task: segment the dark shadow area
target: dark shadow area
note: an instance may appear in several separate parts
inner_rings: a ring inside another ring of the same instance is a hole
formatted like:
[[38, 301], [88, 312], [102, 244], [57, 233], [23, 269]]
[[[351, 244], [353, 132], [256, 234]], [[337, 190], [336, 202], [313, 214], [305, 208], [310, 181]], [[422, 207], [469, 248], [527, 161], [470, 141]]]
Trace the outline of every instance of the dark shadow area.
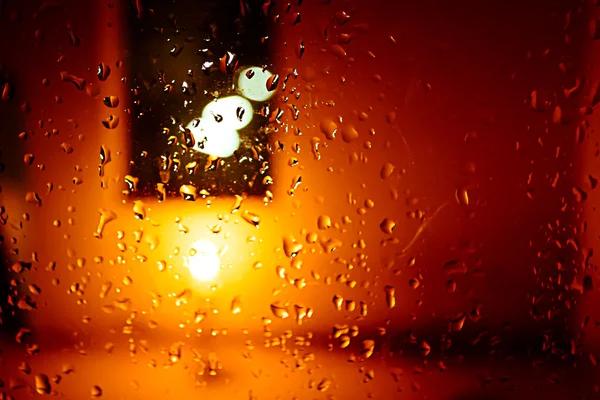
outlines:
[[[20, 188], [26, 179], [23, 163], [23, 152], [22, 137], [19, 139], [23, 126], [22, 115], [28, 111], [28, 103], [19, 103], [18, 89], [23, 78], [17, 74], [17, 68], [10, 63], [10, 58], [6, 58], [4, 54], [0, 54], [0, 90], [2, 99], [0, 101], [0, 213], [0, 333], [11, 335], [22, 326], [23, 316], [17, 306], [19, 298], [20, 283], [12, 268], [13, 264], [10, 259], [20, 258], [19, 250], [20, 244], [26, 238], [18, 232], [23, 228], [22, 216], [10, 209], [4, 201], [6, 197], [17, 195], [8, 191]], [[9, 18], [3, 10], [3, 6], [0, 2], [0, 21], [4, 21]]]

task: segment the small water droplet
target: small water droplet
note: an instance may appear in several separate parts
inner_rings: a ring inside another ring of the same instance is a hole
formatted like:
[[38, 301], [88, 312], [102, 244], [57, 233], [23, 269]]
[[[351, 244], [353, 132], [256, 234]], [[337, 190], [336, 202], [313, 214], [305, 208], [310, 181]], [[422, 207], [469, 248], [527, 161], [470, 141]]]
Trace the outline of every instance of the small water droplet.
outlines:
[[266, 83], [266, 87], [269, 92], [276, 90], [277, 87], [280, 79], [278, 74], [274, 74], [268, 78]]
[[327, 139], [331, 140], [335, 139], [337, 133], [338, 127], [338, 125], [331, 119], [327, 118], [320, 121], [320, 129]]
[[384, 163], [381, 169], [380, 173], [380, 177], [385, 180], [386, 179], [387, 179], [393, 174], [395, 167], [393, 164], [389, 163]]
[[135, 202], [134, 200], [133, 210], [135, 218], [142, 220], [144, 220], [146, 216], [146, 211], [145, 204], [140, 200], [136, 200]]
[[72, 83], [77, 89], [83, 91], [86, 87], [86, 80], [75, 75], [71, 74], [66, 71], [62, 71], [61, 73], [60, 71], [60, 78], [62, 82]]
[[100, 218], [96, 231], [94, 232], [94, 236], [101, 239], [106, 225], [110, 222], [116, 219], [117, 217], [116, 213], [109, 209], [99, 208]]
[[386, 301], [388, 308], [394, 308], [396, 304], [395, 293], [395, 288], [392, 286], [390, 286], [389, 285], [384, 288], [386, 296]]
[[455, 196], [458, 204], [462, 206], [468, 206], [469, 204], [469, 198], [467, 190], [463, 188], [460, 188], [456, 190]]
[[322, 215], [318, 217], [317, 225], [320, 230], [325, 230], [331, 227], [332, 223], [331, 219], [329, 216], [325, 215]]
[[110, 75], [111, 71], [111, 67], [104, 63], [100, 63], [97, 68], [97, 75], [99, 80], [102, 81], [106, 81]]
[[242, 304], [241, 300], [239, 296], [236, 296], [232, 301], [230, 309], [233, 314], [238, 314], [241, 312], [242, 308]]
[[81, 41], [81, 40], [69, 24], [67, 27], [69, 35], [69, 40], [71, 44], [72, 45], [76, 47], [80, 45]]
[[46, 395], [50, 394], [51, 391], [51, 387], [49, 379], [47, 375], [43, 374], [39, 374], [35, 376], [35, 384], [36, 392], [41, 395]]
[[25, 197], [25, 199], [26, 203], [33, 204], [40, 206], [42, 205], [42, 201], [39, 195], [35, 192], [28, 192]]
[[295, 238], [293, 236], [289, 235], [290, 236], [285, 236], [283, 239], [283, 248], [284, 252], [287, 257], [292, 258], [296, 257], [303, 247], [301, 243], [297, 242]]
[[252, 213], [248, 211], [245, 211], [242, 215], [242, 217], [245, 221], [254, 226], [258, 229], [260, 222], [260, 217], [256, 214]]
[[380, 228], [384, 233], [388, 234], [392, 234], [394, 229], [396, 225], [395, 221], [389, 218], [385, 218], [380, 224]]
[[234, 203], [230, 211], [232, 214], [237, 212], [240, 208], [244, 199], [242, 196], [236, 194]]
[[30, 153], [24, 155], [24, 163], [29, 166], [32, 165], [35, 159], [34, 155]]
[[102, 125], [107, 129], [116, 129], [119, 124], [119, 118], [117, 115], [111, 114], [111, 115], [106, 118], [106, 119], [102, 121]]
[[344, 125], [342, 129], [341, 135], [344, 142], [350, 143], [358, 139], [359, 138], [359, 134], [355, 127], [351, 125]]
[[108, 97], [104, 97], [103, 102], [106, 106], [110, 108], [117, 108], [120, 102], [118, 97], [116, 96], [106, 96]]
[[92, 397], [101, 397], [103, 393], [103, 392], [100, 386], [94, 385], [91, 389], [91, 391], [90, 392]]
[[289, 313], [288, 306], [279, 301], [272, 303], [270, 306], [272, 312], [274, 316], [281, 319], [285, 319], [289, 317]]

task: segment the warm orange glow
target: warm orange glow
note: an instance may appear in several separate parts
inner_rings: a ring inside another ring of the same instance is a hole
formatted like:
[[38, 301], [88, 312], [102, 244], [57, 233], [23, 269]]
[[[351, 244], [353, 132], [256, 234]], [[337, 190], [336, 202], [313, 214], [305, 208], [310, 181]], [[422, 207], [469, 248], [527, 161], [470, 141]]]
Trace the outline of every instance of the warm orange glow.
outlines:
[[195, 242], [190, 250], [190, 254], [188, 256], [184, 256], [184, 266], [189, 269], [192, 276], [199, 281], [208, 282], [213, 281], [217, 276], [219, 272], [221, 261], [218, 249], [211, 241], [201, 239]]

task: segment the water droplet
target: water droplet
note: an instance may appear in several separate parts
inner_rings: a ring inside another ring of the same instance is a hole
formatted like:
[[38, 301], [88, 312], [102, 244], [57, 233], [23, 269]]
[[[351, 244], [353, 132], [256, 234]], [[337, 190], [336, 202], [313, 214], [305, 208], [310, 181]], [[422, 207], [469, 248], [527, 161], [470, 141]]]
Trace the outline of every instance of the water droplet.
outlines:
[[389, 309], [394, 308], [396, 304], [395, 293], [395, 288], [389, 285], [384, 288], [386, 297], [386, 302]]
[[332, 301], [336, 310], [340, 311], [342, 310], [342, 306], [344, 301], [343, 297], [338, 295], [334, 295]]
[[450, 329], [454, 331], [458, 331], [462, 330], [463, 327], [466, 320], [466, 315], [462, 313], [450, 320]]
[[146, 211], [145, 204], [140, 200], [135, 200], [133, 206], [133, 210], [135, 218], [142, 220], [144, 220], [146, 216]]
[[180, 188], [180, 195], [181, 193], [183, 199], [189, 201], [195, 201], [197, 196], [197, 190], [194, 186], [188, 185], [182, 185]]
[[97, 68], [97, 75], [99, 80], [102, 81], [106, 81], [110, 75], [111, 71], [111, 67], [104, 63], [100, 63]]
[[42, 201], [39, 195], [35, 192], [28, 192], [25, 197], [25, 199], [26, 203], [33, 204], [40, 206], [42, 205]]
[[301, 243], [297, 242], [296, 240], [293, 236], [289, 235], [283, 238], [283, 248], [284, 252], [287, 257], [292, 258], [296, 257], [303, 247]]
[[61, 71], [63, 72], [60, 72], [60, 78], [62, 82], [72, 83], [77, 89], [83, 91], [86, 87], [86, 80], [82, 78], [76, 76], [65, 71]]
[[118, 97], [116, 96], [106, 96], [108, 97], [104, 97], [103, 102], [106, 106], [110, 108], [117, 108], [120, 102]]
[[116, 213], [109, 209], [99, 208], [100, 218], [96, 231], [94, 232], [94, 236], [101, 239], [106, 225], [110, 222], [116, 219], [117, 217]]
[[338, 125], [331, 119], [323, 119], [320, 123], [320, 129], [327, 139], [331, 140], [335, 139], [337, 133], [338, 127]]
[[238, 314], [241, 312], [242, 306], [241, 300], [239, 296], [236, 296], [232, 301], [230, 309], [233, 314]]
[[278, 74], [274, 74], [267, 79], [266, 83], [266, 87], [269, 92], [275, 91], [277, 87], [280, 79]]
[[423, 356], [427, 356], [430, 354], [431, 350], [431, 346], [425, 341], [423, 341], [420, 346], [420, 350], [423, 355]]
[[380, 228], [384, 233], [388, 234], [392, 234], [394, 229], [395, 229], [396, 224], [393, 220], [389, 218], [385, 218], [380, 224]]
[[175, 44], [176, 45], [173, 45], [169, 53], [171, 56], [176, 57], [183, 51], [184, 47], [183, 45], [179, 45]]
[[74, 31], [70, 25], [67, 25], [67, 27], [69, 35], [69, 40], [71, 44], [72, 45], [76, 47], [80, 45], [81, 41], [81, 40], [78, 36]]
[[461, 188], [456, 190], [455, 196], [457, 201], [459, 205], [464, 206], [468, 206], [469, 204], [469, 198], [467, 190], [463, 188]]
[[321, 392], [323, 392], [327, 391], [330, 387], [332, 383], [331, 380], [325, 378], [321, 380], [317, 386], [317, 390]]
[[380, 177], [385, 180], [386, 179], [387, 179], [391, 176], [394, 171], [395, 167], [393, 164], [389, 163], [384, 163], [381, 169], [380, 173]]
[[305, 48], [304, 41], [300, 40], [301, 41], [298, 41], [295, 51], [296, 56], [300, 59], [302, 58], [305, 51]]
[[69, 144], [65, 142], [64, 141], [61, 145], [61, 147], [66, 154], [69, 154], [73, 153], [73, 147]]
[[256, 214], [252, 213], [248, 211], [245, 211], [242, 215], [243, 219], [250, 224], [258, 228], [260, 223], [260, 217]]
[[373, 355], [375, 347], [375, 342], [376, 341], [367, 339], [362, 341], [362, 349], [360, 354], [365, 358], [369, 358]]
[[330, 46], [330, 52], [336, 57], [342, 59], [346, 57], [348, 55], [347, 54], [345, 50], [341, 45], [337, 44]]
[[12, 97], [13, 89], [10, 83], [6, 82], [3, 86], [1, 97], [3, 101], [7, 101], [11, 99]]
[[119, 123], [119, 118], [117, 115], [111, 114], [111, 115], [106, 118], [106, 119], [102, 121], [102, 125], [107, 129], [112, 129], [110, 130], [117, 128], [117, 127]]
[[92, 397], [101, 397], [103, 393], [103, 392], [100, 386], [95, 385], [95, 386], [92, 387], [90, 392]]
[[38, 394], [42, 395], [46, 395], [50, 394], [51, 390], [51, 387], [49, 379], [47, 375], [43, 374], [39, 374], [35, 376], [35, 387]]
[[329, 216], [325, 215], [322, 215], [318, 217], [317, 225], [320, 230], [325, 230], [331, 227], [332, 223], [331, 219]]
[[244, 199], [242, 196], [236, 194], [234, 203], [230, 211], [232, 214], [238, 211], [239, 211], [240, 208]]
[[30, 153], [24, 155], [24, 163], [29, 166], [32, 165], [35, 159], [34, 155]]
[[279, 301], [272, 303], [270, 306], [272, 312], [274, 316], [281, 319], [285, 319], [289, 317], [289, 313], [288, 306]]
[[344, 125], [342, 129], [341, 136], [343, 141], [349, 143], [359, 138], [359, 134], [355, 127], [351, 125]]

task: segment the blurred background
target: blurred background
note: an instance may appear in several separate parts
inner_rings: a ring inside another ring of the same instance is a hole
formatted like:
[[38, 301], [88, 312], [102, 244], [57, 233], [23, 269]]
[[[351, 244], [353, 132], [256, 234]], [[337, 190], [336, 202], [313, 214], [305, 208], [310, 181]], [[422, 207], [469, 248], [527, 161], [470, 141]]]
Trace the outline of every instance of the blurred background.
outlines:
[[[30, 398], [47, 395], [75, 398], [143, 399], [206, 396], [228, 399], [421, 399], [585, 399], [597, 396], [596, 354], [599, 342], [594, 248], [599, 237], [595, 219], [598, 144], [594, 108], [598, 101], [596, 3], [575, 0], [482, 2], [317, 0], [269, 1], [14, 1], [0, 1], [1, 219], [2, 266], [0, 391], [5, 398]], [[201, 116], [201, 108], [226, 94], [239, 93], [240, 69], [253, 65], [273, 75], [261, 85], [272, 98], [253, 103], [253, 124], [241, 134], [249, 144], [233, 156], [220, 159], [192, 152], [170, 165], [173, 177], [162, 197], [156, 160], [166, 153], [176, 161], [190, 121]], [[222, 172], [212, 192], [201, 186]], [[180, 170], [194, 159], [199, 165], [192, 174]]]

